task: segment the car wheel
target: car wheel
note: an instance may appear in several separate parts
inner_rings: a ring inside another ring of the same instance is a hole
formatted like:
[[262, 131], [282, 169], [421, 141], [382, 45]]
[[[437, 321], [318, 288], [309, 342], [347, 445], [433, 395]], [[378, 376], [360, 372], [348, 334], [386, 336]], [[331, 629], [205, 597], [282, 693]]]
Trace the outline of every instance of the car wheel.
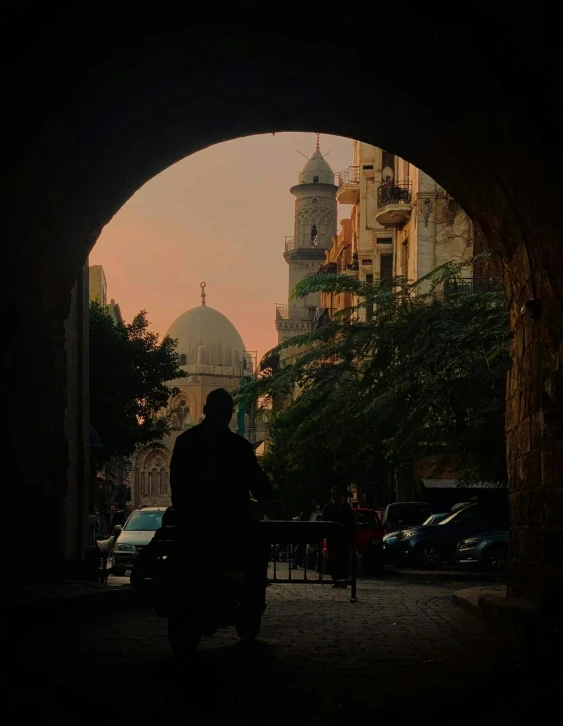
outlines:
[[201, 636], [200, 628], [193, 623], [189, 618], [179, 615], [168, 617], [168, 638], [170, 646], [175, 658], [180, 662], [189, 660], [196, 650], [199, 644]]
[[499, 573], [505, 572], [507, 565], [507, 548], [500, 545], [491, 545], [484, 553], [483, 561], [485, 568], [489, 571]]
[[441, 562], [441, 556], [436, 547], [430, 544], [420, 546], [417, 552], [417, 562], [420, 567], [427, 569], [437, 569]]
[[136, 568], [134, 568], [131, 573], [130, 578], [130, 584], [134, 587], [138, 588], [140, 587], [142, 578], [139, 572]]

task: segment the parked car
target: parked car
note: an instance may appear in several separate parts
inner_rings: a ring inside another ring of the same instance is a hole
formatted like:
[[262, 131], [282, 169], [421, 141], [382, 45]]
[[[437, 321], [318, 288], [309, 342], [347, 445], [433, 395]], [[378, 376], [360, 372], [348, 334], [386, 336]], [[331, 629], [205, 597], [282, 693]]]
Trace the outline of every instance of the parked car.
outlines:
[[117, 525], [114, 529], [116, 540], [113, 552], [112, 574], [117, 575], [124, 575], [127, 570], [132, 570], [138, 553], [150, 543], [156, 530], [161, 527], [162, 518], [166, 508], [144, 506], [132, 512], [123, 527]]
[[431, 515], [431, 508], [429, 504], [424, 502], [396, 502], [388, 505], [385, 510], [383, 518], [383, 526], [385, 533], [393, 532], [422, 524]]
[[457, 546], [456, 553], [456, 563], [459, 565], [479, 567], [492, 572], [503, 573], [506, 571], [508, 557], [508, 530], [503, 531], [487, 533], [475, 535], [460, 541]]
[[439, 523], [426, 526], [405, 529], [399, 534], [396, 550], [398, 562], [410, 566], [430, 568], [437, 568], [444, 561], [455, 563], [457, 545], [460, 540], [484, 533], [502, 531], [508, 528], [507, 510], [492, 511], [481, 508], [477, 505], [473, 504], [451, 514]]
[[[384, 564], [394, 565], [398, 565], [397, 556], [397, 544], [402, 531], [398, 530], [384, 535], [383, 540], [383, 558]], [[434, 524], [437, 524], [445, 518], [450, 516], [451, 512], [447, 512], [443, 513], [438, 513], [430, 515], [420, 526], [426, 526]]]

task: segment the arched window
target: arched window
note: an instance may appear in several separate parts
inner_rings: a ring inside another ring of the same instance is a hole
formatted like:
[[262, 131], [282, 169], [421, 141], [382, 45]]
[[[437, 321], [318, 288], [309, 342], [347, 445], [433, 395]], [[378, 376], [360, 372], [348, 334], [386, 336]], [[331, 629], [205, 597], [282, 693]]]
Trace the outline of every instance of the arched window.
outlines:
[[145, 475], [145, 471], [140, 473], [140, 479], [141, 493], [144, 497], [148, 494], [147, 483]]
[[187, 358], [186, 354], [180, 354], [179, 359], [179, 365], [183, 366], [186, 365], [187, 365]]
[[160, 495], [168, 495], [168, 472], [163, 468], [160, 472]]
[[318, 236], [317, 225], [313, 224], [311, 228], [311, 242], [314, 246], [318, 243]]
[[186, 428], [192, 425], [192, 421], [189, 406], [187, 401], [185, 398], [181, 398], [178, 403], [176, 409], [177, 416], [179, 425], [182, 428]]
[[153, 468], [150, 473], [149, 486], [149, 495], [153, 496], [154, 495], [158, 495], [160, 490], [160, 478], [158, 470], [155, 468]]

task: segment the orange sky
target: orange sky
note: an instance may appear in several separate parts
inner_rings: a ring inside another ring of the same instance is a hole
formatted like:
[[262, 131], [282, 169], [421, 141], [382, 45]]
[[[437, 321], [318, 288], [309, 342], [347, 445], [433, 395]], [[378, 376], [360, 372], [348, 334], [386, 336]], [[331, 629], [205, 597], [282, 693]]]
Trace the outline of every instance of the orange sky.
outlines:
[[[316, 139], [311, 133], [280, 133], [249, 137], [219, 144], [192, 155], [172, 166], [145, 184], [124, 206], [104, 229], [90, 256], [89, 264], [103, 264], [108, 284], [108, 296], [120, 304], [123, 316], [127, 322], [141, 309], [146, 309], [153, 330], [163, 335], [180, 314], [201, 303], [199, 282], [206, 280], [207, 304], [227, 315], [239, 331], [247, 349], [258, 352], [258, 357], [277, 344], [275, 325], [275, 304], [288, 301], [288, 267], [283, 258], [284, 236], [293, 236], [294, 197], [288, 192], [306, 161], [297, 150], [309, 156], [314, 152]], [[321, 135], [321, 149], [334, 170], [338, 171], [352, 164], [352, 141], [343, 138]], [[349, 216], [350, 207], [339, 208], [339, 217]]]

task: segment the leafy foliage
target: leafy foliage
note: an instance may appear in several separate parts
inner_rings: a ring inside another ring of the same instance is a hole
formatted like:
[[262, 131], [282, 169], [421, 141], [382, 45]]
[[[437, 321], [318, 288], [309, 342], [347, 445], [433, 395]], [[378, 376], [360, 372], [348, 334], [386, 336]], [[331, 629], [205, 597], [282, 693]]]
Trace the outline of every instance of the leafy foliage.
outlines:
[[[510, 364], [508, 314], [503, 292], [476, 294], [454, 285], [465, 265], [450, 262], [413, 284], [401, 278], [370, 284], [342, 275], [333, 274], [308, 277], [298, 285], [293, 295], [299, 298], [316, 291], [353, 293], [358, 303], [309, 335], [294, 337], [266, 355], [267, 369], [243, 394], [248, 397], [294, 400], [282, 410], [278, 409], [272, 420], [270, 453], [265, 462], [284, 487], [314, 494], [321, 484], [324, 493], [332, 482], [345, 484], [372, 481], [382, 456], [399, 469], [411, 470], [414, 462], [424, 460], [456, 471], [467, 478], [503, 482], [506, 478], [504, 435], [505, 381]], [[298, 347], [300, 354], [274, 368], [270, 363], [288, 347]], [[360, 310], [373, 307], [375, 313], [370, 320], [360, 320]]]
[[105, 446], [117, 455], [130, 455], [138, 445], [151, 445], [160, 442], [171, 430], [169, 417], [161, 412], [174, 392], [167, 382], [184, 377], [185, 373], [179, 366], [179, 357], [175, 350], [176, 342], [167, 336], [160, 342], [158, 334], [150, 331], [146, 311], [139, 312], [130, 324], [116, 324], [109, 313], [96, 301], [90, 304], [90, 417], [92, 425], [100, 436]]

